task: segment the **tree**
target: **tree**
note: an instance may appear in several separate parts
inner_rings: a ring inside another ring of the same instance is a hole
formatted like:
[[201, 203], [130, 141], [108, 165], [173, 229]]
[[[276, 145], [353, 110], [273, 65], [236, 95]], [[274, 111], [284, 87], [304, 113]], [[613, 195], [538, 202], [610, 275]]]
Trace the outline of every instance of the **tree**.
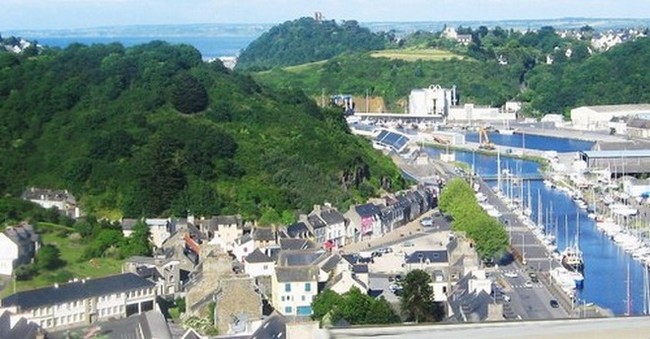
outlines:
[[153, 252], [152, 244], [150, 240], [151, 234], [148, 226], [140, 219], [133, 227], [133, 232], [128, 237], [124, 239], [123, 243], [120, 249], [123, 257], [138, 256], [151, 256]]
[[351, 324], [366, 324], [367, 313], [372, 302], [372, 300], [366, 293], [362, 293], [358, 288], [354, 287], [342, 295], [343, 301], [337, 310], [340, 312], [340, 316]]
[[365, 323], [370, 324], [387, 324], [396, 323], [400, 321], [399, 317], [391, 306], [385, 298], [382, 295], [380, 298], [373, 301], [370, 306], [367, 312]]
[[206, 89], [198, 80], [188, 73], [184, 72], [177, 75], [174, 79], [170, 95], [171, 102], [176, 110], [184, 114], [196, 113], [205, 110], [209, 103], [209, 97]]
[[341, 295], [329, 289], [327, 289], [313, 298], [311, 306], [313, 311], [312, 318], [316, 320], [320, 320], [324, 318], [329, 312], [331, 321], [335, 322], [340, 319], [340, 315], [336, 313], [336, 307], [341, 304], [343, 299]]
[[418, 322], [427, 321], [431, 321], [436, 318], [434, 313], [433, 290], [429, 284], [431, 283], [431, 278], [429, 274], [422, 270], [416, 269], [407, 274], [402, 285], [402, 294], [400, 298], [401, 311], [406, 321], [414, 321]]
[[60, 258], [60, 250], [56, 246], [51, 244], [47, 244], [39, 249], [35, 256], [35, 267], [38, 269], [48, 270], [52, 270], [56, 269], [65, 265], [65, 261]]

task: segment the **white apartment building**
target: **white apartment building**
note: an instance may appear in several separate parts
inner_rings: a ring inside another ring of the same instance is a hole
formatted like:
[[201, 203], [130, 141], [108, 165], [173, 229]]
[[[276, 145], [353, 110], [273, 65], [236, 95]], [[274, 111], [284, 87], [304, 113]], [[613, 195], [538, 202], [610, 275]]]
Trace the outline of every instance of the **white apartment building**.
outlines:
[[0, 301], [0, 312], [7, 310], [13, 313], [39, 325], [46, 330], [58, 330], [76, 326], [84, 325], [115, 318], [122, 318], [156, 309], [156, 291], [155, 284], [132, 273], [126, 273], [96, 279], [80, 280], [74, 282], [43, 288], [15, 293], [5, 298]]
[[452, 89], [443, 88], [439, 85], [431, 85], [427, 88], [419, 89], [413, 89], [409, 96], [409, 114], [416, 115], [447, 115], [450, 107], [456, 105], [456, 91], [454, 86]]
[[272, 301], [273, 305], [277, 311], [286, 316], [310, 316], [312, 313], [311, 304], [313, 299], [318, 293], [318, 289], [319, 267], [312, 265], [307, 266], [276, 267], [274, 276], [272, 274]]
[[39, 248], [39, 238], [31, 225], [25, 224], [13, 227], [7, 227], [0, 234], [0, 275], [12, 275], [14, 268], [20, 265], [30, 263]]

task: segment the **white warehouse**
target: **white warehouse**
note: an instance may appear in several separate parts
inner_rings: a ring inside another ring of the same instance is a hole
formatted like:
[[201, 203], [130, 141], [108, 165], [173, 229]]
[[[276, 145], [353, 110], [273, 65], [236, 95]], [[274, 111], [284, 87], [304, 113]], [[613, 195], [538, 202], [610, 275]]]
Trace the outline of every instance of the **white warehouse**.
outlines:
[[609, 129], [609, 123], [612, 118], [616, 117], [633, 116], [650, 113], [650, 104], [625, 104], [621, 105], [582, 106], [571, 110], [571, 120], [574, 128], [582, 130], [605, 130]]

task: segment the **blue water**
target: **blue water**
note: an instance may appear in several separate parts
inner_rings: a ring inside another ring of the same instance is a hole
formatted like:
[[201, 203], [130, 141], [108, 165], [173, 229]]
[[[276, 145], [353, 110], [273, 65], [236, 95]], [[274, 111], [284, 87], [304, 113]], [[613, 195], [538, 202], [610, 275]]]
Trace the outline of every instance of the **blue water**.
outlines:
[[[633, 314], [641, 314], [643, 310], [643, 271], [644, 267], [621, 249], [612, 241], [598, 231], [593, 220], [589, 219], [585, 212], [579, 212], [570, 197], [560, 191], [548, 188], [540, 181], [530, 181], [530, 187], [533, 213], [532, 220], [537, 222], [538, 200], [538, 191], [541, 198], [543, 216], [541, 220], [546, 221], [546, 209], [550, 210], [552, 205], [553, 214], [549, 219], [553, 221], [553, 225], [557, 225], [557, 244], [559, 249], [563, 249], [567, 243], [565, 233], [565, 214], [568, 219], [568, 240], [573, 243], [577, 229], [576, 215], [579, 214], [580, 236], [580, 245], [585, 262], [585, 285], [579, 296], [580, 300], [610, 309], [614, 314], [621, 315], [627, 313], [627, 268], [629, 263], [630, 269], [631, 310]], [[456, 151], [456, 160], [470, 165], [474, 164], [476, 170], [479, 174], [488, 175], [495, 175], [497, 171], [496, 157], [473, 153]], [[512, 172], [526, 174], [536, 173], [539, 169], [539, 163], [511, 158], [501, 157], [502, 169], [509, 168]], [[567, 151], [575, 151], [579, 144], [571, 141], [563, 141], [557, 138], [537, 137], [538, 145], [530, 144], [536, 148], [550, 144], [564, 144]], [[443, 150], [433, 149], [427, 149], [429, 154], [436, 159]], [[524, 184], [524, 198], [528, 198], [528, 184]], [[519, 192], [519, 187], [514, 191]]]
[[155, 40], [159, 40], [166, 41], [172, 44], [188, 44], [193, 46], [200, 51], [204, 59], [213, 58], [223, 56], [235, 56], [258, 36], [217, 36], [211, 37], [199, 36], [195, 37], [191, 36], [159, 37], [132, 37], [118, 36], [114, 37], [98, 36], [93, 37], [30, 37], [30, 39], [36, 40], [39, 44], [51, 47], [65, 48], [72, 43], [81, 43], [86, 45], [99, 44], [106, 44], [116, 42], [120, 43], [127, 47], [145, 43]]
[[[495, 144], [520, 148], [526, 147], [524, 148], [543, 150], [547, 151], [552, 150], [559, 152], [572, 152], [584, 150], [590, 150], [595, 142], [573, 139], [559, 138], [527, 134], [514, 133], [513, 135], [507, 135], [489, 132], [488, 136], [491, 142]], [[478, 133], [469, 133], [465, 136], [467, 141], [475, 142], [479, 142], [479, 137]]]

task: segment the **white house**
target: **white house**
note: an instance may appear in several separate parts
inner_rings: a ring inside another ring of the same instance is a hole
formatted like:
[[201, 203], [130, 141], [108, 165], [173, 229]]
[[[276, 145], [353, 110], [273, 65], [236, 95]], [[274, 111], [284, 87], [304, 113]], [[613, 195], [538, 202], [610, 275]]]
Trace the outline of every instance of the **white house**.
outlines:
[[275, 264], [272, 258], [263, 253], [259, 249], [255, 249], [254, 251], [247, 255], [244, 259], [244, 267], [245, 273], [254, 278], [260, 276], [272, 276], [275, 272]]
[[41, 326], [46, 329], [55, 331], [68, 327], [88, 325], [100, 321], [104, 321], [114, 318], [122, 318], [156, 309], [156, 289], [153, 283], [132, 273], [126, 273], [90, 280], [81, 280], [69, 283], [15, 293], [5, 298], [0, 301], [0, 312], [7, 310]]
[[312, 312], [311, 304], [313, 299], [318, 293], [318, 284], [319, 268], [313, 264], [306, 266], [298, 266], [276, 267], [274, 276], [272, 274], [272, 304], [278, 312], [286, 316], [310, 316]]
[[248, 233], [235, 240], [233, 248], [231, 252], [236, 258], [239, 262], [243, 262], [244, 258], [251, 253], [252, 253], [255, 248], [255, 243], [252, 237]]
[[39, 247], [39, 238], [31, 225], [25, 224], [13, 227], [6, 227], [4, 231], [0, 234], [0, 275], [12, 275], [14, 268], [20, 265], [30, 263]]
[[650, 113], [650, 104], [626, 104], [622, 105], [581, 106], [571, 110], [571, 120], [574, 128], [582, 130], [606, 130], [609, 128], [610, 120], [615, 117], [619, 117], [632, 116]]
[[48, 209], [53, 207], [58, 209], [63, 214], [72, 218], [79, 218], [81, 215], [81, 211], [78, 206], [75, 198], [71, 193], [66, 190], [57, 190], [43, 189], [31, 187], [24, 192], [23, 191], [22, 197], [24, 200], [28, 200]]

